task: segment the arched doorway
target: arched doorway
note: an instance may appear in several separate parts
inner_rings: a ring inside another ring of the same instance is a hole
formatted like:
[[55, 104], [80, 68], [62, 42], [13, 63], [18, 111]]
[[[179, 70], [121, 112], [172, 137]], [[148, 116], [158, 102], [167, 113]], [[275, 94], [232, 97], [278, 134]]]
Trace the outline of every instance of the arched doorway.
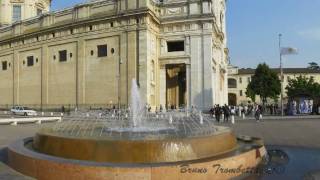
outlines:
[[177, 108], [186, 106], [187, 102], [186, 97], [186, 87], [187, 89], [186, 82], [186, 65], [184, 64], [169, 64], [171, 65], [166, 65], [166, 104], [167, 108], [168, 108], [172, 107]]
[[237, 98], [236, 94], [232, 93], [228, 93], [228, 101], [229, 105], [234, 106], [238, 105], [237, 104]]

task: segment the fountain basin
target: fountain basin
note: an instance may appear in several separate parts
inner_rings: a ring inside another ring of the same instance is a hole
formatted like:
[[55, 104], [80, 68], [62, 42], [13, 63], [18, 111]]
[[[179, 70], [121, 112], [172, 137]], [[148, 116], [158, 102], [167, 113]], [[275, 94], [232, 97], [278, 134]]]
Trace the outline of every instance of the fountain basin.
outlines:
[[28, 138], [18, 141], [10, 145], [8, 149], [8, 162], [9, 166], [21, 173], [34, 178], [38, 179], [55, 180], [59, 179], [78, 180], [92, 179], [99, 180], [115, 180], [119, 179], [142, 180], [168, 180], [177, 179], [192, 180], [215, 179], [223, 180], [241, 176], [242, 177], [253, 175], [249, 173], [247, 174], [242, 171], [238, 171], [226, 173], [216, 169], [220, 168], [236, 169], [241, 167], [241, 170], [252, 169], [256, 168], [263, 160], [266, 154], [265, 147], [259, 142], [254, 141], [249, 143], [239, 139], [238, 142], [239, 145], [237, 149], [228, 153], [213, 157], [189, 161], [165, 163], [151, 163], [145, 164], [129, 163], [106, 163], [68, 159], [49, 155], [37, 152], [32, 148], [33, 138]]
[[[169, 137], [157, 134], [157, 137], [147, 132], [146, 135], [141, 138], [132, 140], [127, 139], [130, 134], [124, 134], [123, 132], [113, 132], [112, 136], [99, 137], [93, 136], [70, 136], [65, 133], [59, 133], [50, 131], [50, 129], [45, 129], [38, 132], [34, 138], [33, 146], [35, 150], [42, 153], [63, 158], [99, 162], [120, 163], [162, 163], [186, 161], [208, 158], [227, 153], [234, 150], [238, 147], [236, 138], [232, 131], [228, 128], [222, 127], [218, 127], [216, 132], [205, 135], [188, 137], [187, 138], [176, 135]], [[141, 132], [131, 132], [133, 137], [135, 133], [143, 133]], [[118, 135], [122, 133], [122, 136]]]

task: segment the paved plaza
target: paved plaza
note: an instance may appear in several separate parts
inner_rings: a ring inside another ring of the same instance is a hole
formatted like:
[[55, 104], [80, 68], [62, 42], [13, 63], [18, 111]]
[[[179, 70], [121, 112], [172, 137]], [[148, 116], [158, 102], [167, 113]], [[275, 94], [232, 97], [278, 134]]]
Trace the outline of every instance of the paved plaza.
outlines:
[[[233, 128], [236, 135], [245, 135], [263, 138], [266, 145], [279, 145], [304, 147], [315, 148], [320, 148], [320, 138], [316, 138], [320, 136], [320, 117], [313, 117], [312, 118], [308, 117], [304, 118], [288, 118], [282, 119], [273, 117], [263, 120], [258, 123], [252, 119], [242, 120], [244, 119], [236, 119], [236, 124], [232, 125], [228, 123], [216, 123], [217, 125], [226, 126]], [[16, 140], [19, 139], [32, 136], [41, 128], [50, 126], [54, 126], [55, 123], [45, 123], [40, 125], [36, 124], [21, 124], [17, 126], [5, 125], [0, 125], [0, 148], [5, 147]]]
[[[319, 151], [316, 149], [320, 148], [320, 133], [319, 129], [320, 125], [320, 117], [291, 118], [279, 119], [271, 117], [260, 122], [250, 119], [245, 120], [237, 118], [235, 126], [228, 123], [216, 123], [216, 124], [233, 128], [236, 135], [246, 135], [263, 138], [264, 141], [268, 148], [275, 146], [287, 147], [296, 147], [310, 149], [313, 151]], [[3, 162], [5, 159], [6, 153], [2, 150], [11, 143], [19, 139], [33, 136], [40, 128], [54, 126], [56, 123], [45, 123], [43, 124], [19, 124], [18, 126], [4, 125], [0, 125], [0, 148], [2, 151], [0, 155]], [[0, 179], [10, 179], [25, 180], [30, 178], [21, 175], [11, 170], [4, 164], [0, 164]]]
[[304, 119], [269, 119], [263, 120], [258, 123], [254, 120], [240, 120], [236, 121], [236, 124], [232, 126], [227, 124], [222, 124], [232, 127], [237, 135], [246, 135], [263, 138], [266, 145], [296, 146], [301, 147], [316, 148], [320, 148], [320, 131], [320, 118], [306, 118]]

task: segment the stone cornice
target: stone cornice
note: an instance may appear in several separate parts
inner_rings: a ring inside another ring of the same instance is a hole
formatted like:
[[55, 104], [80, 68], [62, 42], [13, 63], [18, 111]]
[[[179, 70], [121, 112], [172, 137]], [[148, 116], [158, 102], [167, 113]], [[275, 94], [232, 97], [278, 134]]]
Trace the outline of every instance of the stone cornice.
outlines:
[[[154, 15], [150, 13], [149, 9], [145, 8], [141, 8], [136, 10], [128, 12], [124, 14], [107, 15], [105, 14], [97, 15], [87, 19], [83, 19], [66, 21], [58, 23], [55, 23], [50, 26], [44, 27], [39, 27], [32, 31], [29, 31], [19, 35], [13, 35], [2, 37], [0, 35], [0, 39], [1, 43], [4, 43], [8, 41], [13, 41], [18, 40], [22, 38], [34, 36], [37, 34], [43, 34], [47, 33], [54, 32], [57, 30], [61, 31], [63, 29], [67, 29], [73, 27], [86, 26], [84, 25], [97, 23], [101, 21], [112, 21], [119, 20], [127, 18], [140, 16], [144, 16], [148, 14], [152, 16], [152, 17], [156, 17]], [[6, 26], [8, 27], [1, 28], [0, 31], [6, 31], [10, 30], [14, 28], [13, 26]], [[36, 21], [38, 20], [38, 23], [40, 19], [35, 18], [31, 20], [33, 21], [21, 22], [31, 24]], [[14, 24], [17, 25], [19, 24]]]
[[160, 18], [161, 23], [163, 24], [176, 23], [180, 22], [195, 21], [213, 21], [213, 17], [215, 17], [211, 14], [200, 14], [202, 15], [198, 15], [182, 16], [170, 17], [164, 18]]

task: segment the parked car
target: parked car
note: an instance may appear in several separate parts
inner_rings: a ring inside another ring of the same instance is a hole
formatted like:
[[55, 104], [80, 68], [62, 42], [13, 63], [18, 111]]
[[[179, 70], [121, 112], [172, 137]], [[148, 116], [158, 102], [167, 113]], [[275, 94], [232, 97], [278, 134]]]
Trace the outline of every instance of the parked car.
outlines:
[[12, 114], [16, 115], [31, 116], [37, 116], [37, 112], [36, 111], [31, 109], [27, 107], [19, 106], [14, 106], [11, 110]]

